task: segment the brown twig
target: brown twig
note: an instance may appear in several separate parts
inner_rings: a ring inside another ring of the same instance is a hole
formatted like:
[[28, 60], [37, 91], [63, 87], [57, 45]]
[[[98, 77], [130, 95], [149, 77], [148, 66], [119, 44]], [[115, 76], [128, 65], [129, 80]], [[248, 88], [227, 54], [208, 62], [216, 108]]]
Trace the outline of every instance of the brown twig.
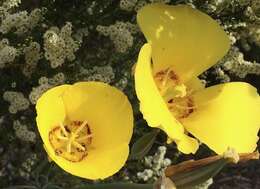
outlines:
[[[191, 160], [185, 161], [179, 164], [170, 166], [166, 168], [165, 173], [166, 176], [169, 177], [177, 174], [182, 172], [186, 172], [194, 169], [198, 167], [204, 166], [215, 161], [220, 159], [224, 157], [223, 156], [217, 155], [215, 156], [213, 156], [206, 158], [198, 160]], [[254, 152], [252, 153], [245, 153], [239, 154], [239, 162], [245, 162], [249, 160], [255, 159], [259, 159], [259, 152]]]

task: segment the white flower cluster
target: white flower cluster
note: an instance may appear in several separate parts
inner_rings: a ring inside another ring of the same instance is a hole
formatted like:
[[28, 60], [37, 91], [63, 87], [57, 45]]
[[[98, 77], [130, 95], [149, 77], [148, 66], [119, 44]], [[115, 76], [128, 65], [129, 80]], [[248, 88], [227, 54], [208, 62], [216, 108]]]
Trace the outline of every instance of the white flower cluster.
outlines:
[[136, 5], [134, 9], [136, 12], [149, 3], [145, 0], [139, 0]]
[[148, 181], [151, 177], [152, 179], [154, 172], [153, 174], [153, 170], [149, 169], [146, 169], [142, 172], [138, 172], [137, 174], [137, 178], [144, 181]]
[[23, 51], [25, 58], [25, 63], [26, 63], [24, 67], [23, 68], [23, 74], [26, 76], [30, 76], [35, 69], [39, 60], [41, 59], [42, 55], [40, 51], [41, 49], [40, 44], [36, 42], [31, 42], [28, 46], [23, 49]]
[[22, 11], [11, 14], [12, 13], [7, 13], [6, 15], [2, 17], [2, 22], [0, 26], [0, 32], [4, 34], [8, 33], [9, 32], [14, 29], [15, 29], [15, 33], [18, 35], [21, 35], [26, 33], [31, 30], [38, 25], [38, 24], [43, 18], [43, 13], [44, 11], [40, 9], [34, 9], [30, 14], [26, 11]]
[[37, 154], [33, 153], [32, 153], [28, 159], [22, 163], [22, 167], [28, 172], [31, 172], [32, 170], [32, 166], [36, 163], [35, 160], [37, 160]]
[[159, 176], [161, 176], [165, 168], [171, 164], [171, 160], [167, 158], [165, 158], [165, 156], [167, 148], [164, 146], [159, 146], [157, 151], [154, 156], [149, 156], [145, 157], [144, 162], [144, 163], [147, 168], [142, 172], [138, 172], [137, 174], [137, 178], [141, 180], [146, 181], [150, 179], [156, 180]]
[[[230, 12], [234, 13], [236, 12], [238, 8], [248, 6], [249, 2], [250, 1], [244, 0], [211, 0], [206, 2], [202, 5], [206, 8], [207, 8], [207, 12], [212, 13], [226, 13]], [[190, 0], [191, 4], [193, 0]]]
[[28, 108], [30, 104], [27, 98], [24, 97], [23, 93], [19, 92], [11, 91], [5, 91], [3, 95], [3, 99], [9, 102], [10, 104], [9, 108], [9, 112], [13, 114], [17, 113], [19, 111], [24, 110]]
[[[252, 5], [251, 6], [247, 6], [247, 7], [244, 13], [250, 20], [255, 21], [256, 21], [256, 23], [260, 21], [259, 13], [258, 15], [257, 12], [259, 12], [259, 6], [260, 8], [259, 4], [259, 0], [257, 3], [257, 1], [253, 1]], [[258, 6], [257, 4], [258, 2]]]
[[150, 3], [168, 3], [171, 1], [169, 0], [149, 0], [149, 2], [145, 0], [120, 0], [120, 4], [119, 5], [122, 10], [129, 11], [135, 10], [136, 12], [144, 6]]
[[36, 104], [37, 101], [41, 95], [49, 89], [55, 86], [62, 84], [64, 84], [65, 80], [65, 77], [63, 73], [59, 73], [55, 75], [52, 78], [42, 77], [38, 80], [39, 86], [33, 88], [29, 96], [29, 98], [32, 104]]
[[45, 58], [50, 61], [51, 67], [55, 68], [62, 65], [65, 61], [67, 59], [68, 61], [72, 61], [76, 58], [75, 57], [74, 53], [79, 49], [80, 45], [80, 43], [72, 38], [72, 24], [68, 22], [68, 23], [59, 30], [59, 28], [55, 27], [50, 28], [49, 30], [45, 32], [44, 37], [44, 42]]
[[104, 26], [98, 25], [96, 29], [99, 33], [105, 36], [109, 36], [109, 37], [113, 42], [117, 51], [122, 53], [127, 51], [128, 48], [132, 47], [134, 38], [133, 38], [132, 34], [134, 34], [138, 32], [138, 28], [137, 25], [132, 24], [129, 22], [123, 22], [117, 21], [114, 25], [106, 26]]
[[2, 7], [8, 10], [15, 7], [18, 7], [21, 2], [21, 0], [6, 0], [2, 3]]
[[255, 62], [251, 62], [244, 60], [244, 56], [243, 55], [239, 50], [238, 48], [234, 47], [229, 51], [229, 53], [223, 61], [222, 65], [224, 69], [228, 71], [241, 78], [244, 78], [248, 75], [246, 74], [251, 74], [260, 75], [260, 64]]
[[19, 169], [19, 173], [21, 177], [28, 179], [30, 178], [30, 174], [33, 170], [33, 168], [35, 165], [38, 159], [37, 156], [37, 154], [33, 153], [32, 153], [29, 158], [26, 159], [22, 164], [21, 168]]
[[35, 143], [36, 139], [36, 135], [33, 131], [29, 131], [26, 125], [21, 124], [19, 120], [15, 120], [13, 123], [13, 128], [15, 131], [16, 136], [20, 139], [24, 141], [29, 142]]
[[[256, 25], [252, 26], [250, 26], [250, 29], [248, 33], [250, 42], [254, 43], [255, 44], [259, 47], [260, 47], [260, 24]], [[260, 23], [260, 20], [259, 21]]]
[[114, 79], [115, 78], [115, 74], [112, 67], [108, 65], [106, 66], [100, 67], [94, 66], [93, 68], [89, 69], [85, 69], [81, 67], [80, 71], [78, 76], [79, 76], [81, 80], [88, 81], [99, 81], [107, 83], [111, 83]]
[[227, 31], [228, 35], [231, 45], [234, 45], [236, 43], [237, 39], [233, 32], [228, 32]]
[[120, 0], [120, 8], [123, 10], [128, 11], [132, 11], [134, 8], [138, 0]]
[[229, 81], [231, 80], [230, 77], [226, 74], [225, 73], [221, 67], [219, 66], [217, 66], [214, 71], [217, 76], [217, 79], [219, 79], [221, 83], [231, 82]]
[[0, 69], [4, 67], [9, 63], [13, 62], [18, 54], [18, 53], [17, 49], [11, 46], [9, 46], [9, 42], [8, 39], [2, 39], [0, 42]]
[[228, 35], [229, 39], [231, 43], [231, 45], [234, 45], [235, 44], [237, 40], [241, 38], [239, 32], [244, 30], [244, 29], [248, 28], [248, 26], [246, 22], [242, 22], [232, 23], [229, 22], [223, 23], [220, 21], [218, 22], [221, 24], [223, 24], [223, 26], [222, 26], [224, 30], [225, 30]]
[[119, 81], [118, 80], [116, 84], [115, 82], [115, 87], [121, 90], [122, 91], [127, 87], [128, 81], [127, 77], [122, 77]]

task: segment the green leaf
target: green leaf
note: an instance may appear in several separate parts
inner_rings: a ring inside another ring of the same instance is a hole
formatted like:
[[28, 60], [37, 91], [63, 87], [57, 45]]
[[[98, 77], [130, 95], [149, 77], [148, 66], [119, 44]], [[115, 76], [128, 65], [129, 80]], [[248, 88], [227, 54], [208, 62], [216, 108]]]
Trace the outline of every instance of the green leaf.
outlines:
[[133, 145], [131, 149], [130, 159], [141, 159], [148, 153], [152, 146], [155, 140], [158, 133], [159, 133], [159, 129], [153, 129], [152, 131], [144, 135], [136, 141]]
[[177, 174], [169, 178], [171, 178], [171, 179], [175, 184], [178, 189], [190, 189], [194, 187], [205, 182], [209, 179], [213, 177], [220, 172], [225, 165], [228, 164], [229, 161], [227, 159], [221, 158], [223, 159], [216, 160], [216, 161], [209, 164], [195, 169], [187, 172]]

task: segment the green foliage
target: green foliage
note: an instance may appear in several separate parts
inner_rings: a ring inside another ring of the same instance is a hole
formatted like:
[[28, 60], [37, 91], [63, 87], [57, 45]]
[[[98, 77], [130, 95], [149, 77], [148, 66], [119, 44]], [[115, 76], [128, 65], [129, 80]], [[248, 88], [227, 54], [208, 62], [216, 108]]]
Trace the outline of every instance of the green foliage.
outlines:
[[199, 168], [195, 168], [195, 169], [188, 172], [186, 172], [175, 175], [171, 178], [175, 184], [178, 189], [191, 189], [196, 186], [205, 182], [216, 175], [218, 173], [222, 170], [225, 165], [227, 165], [229, 160], [223, 158], [214, 162]]
[[128, 158], [133, 159], [142, 159], [149, 151], [152, 147], [156, 138], [157, 134], [158, 136], [159, 131], [158, 129], [154, 129], [150, 132], [145, 134], [136, 141], [133, 145], [131, 149], [130, 157]]

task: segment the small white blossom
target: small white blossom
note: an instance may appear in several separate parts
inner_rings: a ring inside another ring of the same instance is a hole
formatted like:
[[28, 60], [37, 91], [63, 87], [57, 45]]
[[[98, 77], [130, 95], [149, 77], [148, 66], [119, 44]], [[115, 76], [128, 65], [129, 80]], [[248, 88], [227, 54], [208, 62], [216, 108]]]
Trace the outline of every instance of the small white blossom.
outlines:
[[43, 11], [39, 9], [34, 9], [29, 15], [27, 11], [22, 11], [11, 14], [7, 14], [2, 20], [2, 22], [0, 26], [0, 32], [4, 34], [5, 34], [12, 30], [13, 29], [15, 29], [15, 33], [18, 35], [22, 35], [33, 29], [35, 27], [36, 27], [42, 18], [43, 14]]
[[98, 25], [96, 29], [98, 32], [105, 36], [109, 36], [109, 37], [113, 42], [115, 46], [115, 49], [119, 52], [126, 52], [131, 46], [132, 48], [134, 38], [133, 38], [132, 34], [134, 34], [138, 32], [138, 27], [135, 25], [128, 22], [125, 22], [127, 23], [117, 21], [114, 25], [106, 26], [104, 26]]
[[5, 0], [2, 5], [2, 7], [3, 7], [8, 10], [9, 9], [16, 7], [20, 6], [18, 5], [21, 4], [21, 0]]
[[145, 171], [139, 172], [137, 174], [137, 178], [143, 181], [146, 181], [150, 179], [156, 180], [157, 178], [161, 176], [165, 168], [171, 164], [172, 163], [170, 159], [166, 158], [165, 157], [165, 156], [167, 149], [165, 146], [159, 146], [157, 152], [152, 156], [146, 156], [144, 159], [144, 164], [147, 169], [143, 170]]
[[243, 55], [239, 50], [238, 48], [233, 47], [229, 52], [225, 59], [223, 60], [221, 65], [222, 65], [224, 69], [241, 78], [244, 78], [248, 75], [246, 74], [251, 74], [260, 75], [260, 64], [256, 62], [250, 62], [245, 60]]
[[128, 11], [132, 11], [134, 8], [137, 2], [137, 0], [120, 0], [120, 8], [123, 10]]
[[115, 74], [113, 69], [112, 67], [108, 65], [109, 66], [101, 66], [103, 67], [94, 66], [93, 68], [89, 69], [85, 69], [81, 67], [80, 71], [78, 75], [80, 78], [81, 79], [85, 81], [99, 81], [107, 83], [111, 83], [115, 78]]
[[21, 124], [19, 120], [16, 120], [15, 122], [14, 120], [13, 127], [15, 131], [16, 136], [20, 139], [27, 142], [31, 142], [35, 143], [36, 139], [36, 135], [33, 131], [29, 131], [26, 125]]
[[67, 23], [64, 27], [63, 26], [59, 32], [59, 28], [52, 28], [44, 33], [44, 42], [45, 58], [50, 61], [51, 67], [53, 68], [57, 68], [57, 67], [62, 65], [65, 61], [65, 60], [72, 61], [76, 58], [74, 53], [79, 49], [80, 43], [72, 38], [72, 25], [71, 23]]
[[146, 169], [142, 172], [138, 172], [137, 175], [138, 179], [145, 181], [150, 180], [148, 179], [152, 178], [153, 174], [153, 170], [149, 169]]
[[5, 66], [9, 63], [10, 63], [14, 61], [16, 56], [18, 55], [17, 50], [16, 48], [10, 46], [6, 46], [0, 50], [0, 68], [6, 67]]
[[41, 49], [40, 44], [36, 42], [31, 42], [28, 46], [24, 48], [25, 63], [26, 63], [22, 70], [24, 75], [29, 76], [30, 76], [35, 69], [39, 60], [41, 59], [42, 55], [40, 51]]
[[9, 108], [9, 112], [13, 114], [17, 113], [19, 111], [27, 109], [29, 107], [29, 103], [28, 99], [24, 97], [23, 93], [19, 92], [11, 91], [5, 91], [3, 95], [3, 99], [9, 102], [10, 104]]

